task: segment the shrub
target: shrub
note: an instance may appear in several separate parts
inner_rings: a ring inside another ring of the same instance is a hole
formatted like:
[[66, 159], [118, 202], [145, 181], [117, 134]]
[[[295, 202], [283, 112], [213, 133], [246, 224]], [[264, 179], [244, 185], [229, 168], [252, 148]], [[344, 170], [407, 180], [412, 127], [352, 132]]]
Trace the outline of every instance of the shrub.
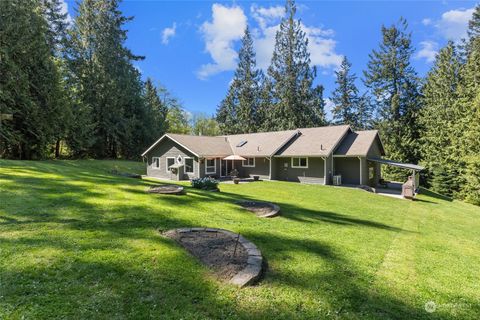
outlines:
[[213, 190], [218, 189], [219, 180], [218, 182], [215, 178], [208, 177], [204, 177], [206, 178], [202, 178], [192, 179], [191, 183], [194, 188], [206, 190]]

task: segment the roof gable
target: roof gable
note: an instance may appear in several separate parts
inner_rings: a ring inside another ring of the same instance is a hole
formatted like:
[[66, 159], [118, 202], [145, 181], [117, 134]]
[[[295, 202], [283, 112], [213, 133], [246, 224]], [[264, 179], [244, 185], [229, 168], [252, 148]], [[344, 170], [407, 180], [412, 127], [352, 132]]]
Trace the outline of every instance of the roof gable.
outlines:
[[377, 130], [364, 130], [366, 131], [351, 132], [347, 135], [336, 149], [333, 155], [344, 156], [366, 156], [376, 141], [379, 145], [380, 150], [383, 156], [384, 154], [383, 146], [379, 138]]

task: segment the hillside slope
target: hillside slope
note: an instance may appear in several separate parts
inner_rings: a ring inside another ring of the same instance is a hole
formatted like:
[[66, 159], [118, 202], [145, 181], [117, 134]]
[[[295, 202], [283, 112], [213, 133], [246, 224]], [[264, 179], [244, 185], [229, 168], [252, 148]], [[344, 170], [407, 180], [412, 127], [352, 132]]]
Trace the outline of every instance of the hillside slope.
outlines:
[[[186, 196], [161, 196], [144, 193], [147, 186], [158, 182], [113, 176], [110, 172], [113, 168], [123, 172], [143, 172], [144, 166], [140, 163], [115, 161], [59, 161], [29, 162], [0, 160], [0, 319], [104, 318], [219, 319], [319, 319], [328, 318], [351, 319], [476, 319], [480, 317], [480, 207], [423, 195], [415, 202], [379, 196], [361, 190], [281, 182], [259, 182], [238, 185], [221, 184], [221, 193], [209, 193], [188, 188]], [[223, 228], [241, 233], [259, 247], [269, 264], [264, 278], [258, 285], [240, 290], [216, 281], [206, 269], [174, 243], [159, 236], [157, 230], [189, 226], [205, 226]], [[282, 209], [282, 215], [273, 219], [260, 219], [238, 207], [234, 202], [240, 199], [255, 199], [276, 202]], [[427, 302], [434, 303], [435, 311], [430, 313], [424, 309]]]

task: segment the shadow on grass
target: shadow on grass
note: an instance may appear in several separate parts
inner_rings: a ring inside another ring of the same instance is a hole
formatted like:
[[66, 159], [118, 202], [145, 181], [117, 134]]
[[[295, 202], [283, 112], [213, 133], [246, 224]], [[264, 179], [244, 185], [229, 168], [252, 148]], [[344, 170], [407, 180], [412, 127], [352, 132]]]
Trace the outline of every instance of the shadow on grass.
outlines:
[[[248, 231], [243, 234], [258, 245], [274, 269], [267, 271], [265, 282], [272, 291], [277, 288], [307, 291], [325, 301], [327, 309], [317, 310], [301, 304], [294, 305], [276, 300], [257, 309], [241, 306], [234, 301], [243, 295], [262, 293], [262, 284], [237, 295], [228, 285], [221, 293], [214, 282], [207, 280], [196, 263], [185, 253], [180, 259], [168, 254], [158, 254], [160, 261], [147, 260], [138, 253], [138, 259], [125, 261], [114, 259], [109, 261], [87, 260], [84, 255], [91, 250], [134, 250], [125, 242], [137, 239], [149, 241], [173, 248], [177, 248], [172, 242], [161, 238], [154, 230], [194, 226], [180, 215], [170, 214], [172, 209], [160, 212], [151, 208], [149, 204], [124, 202], [119, 198], [111, 208], [99, 210], [94, 201], [111, 198], [109, 194], [91, 190], [92, 186], [84, 186], [75, 182], [89, 182], [99, 186], [114, 186], [126, 193], [155, 197], [173, 207], [187, 207], [206, 211], [212, 202], [230, 205], [239, 200], [265, 201], [269, 199], [255, 198], [227, 192], [215, 193], [185, 187], [188, 196], [148, 195], [139, 187], [162, 183], [72, 171], [73, 182], [69, 173], [59, 180], [36, 177], [0, 175], [0, 179], [8, 181], [11, 187], [24, 188], [21, 192], [5, 190], [0, 196], [6, 203], [0, 223], [7, 231], [19, 231], [19, 227], [27, 233], [45, 224], [55, 224], [67, 230], [99, 233], [98, 239], [91, 239], [82, 243], [50, 233], [50, 226], [36, 236], [24, 236], [6, 241], [2, 237], [2, 246], [10, 251], [32, 248], [55, 248], [67, 251], [66, 255], [50, 266], [1, 270], [3, 299], [0, 304], [7, 315], [23, 304], [27, 306], [26, 312], [33, 312], [33, 318], [47, 318], [54, 310], [59, 317], [97, 318], [101, 317], [118, 318], [220, 318], [263, 319], [324, 318], [333, 317], [410, 319], [429, 318], [422, 307], [408, 305], [391, 294], [378, 294], [371, 286], [371, 275], [365, 274], [347, 258], [339, 255], [333, 247], [324, 242], [298, 238], [289, 238], [277, 234]], [[376, 222], [325, 211], [307, 209], [288, 203], [276, 203], [281, 206], [283, 218], [302, 223], [328, 223], [347, 227], [356, 226], [397, 232], [403, 229]], [[290, 253], [294, 255], [304, 253], [324, 261], [327, 267], [323, 270], [288, 270], [282, 260]], [[26, 198], [25, 207], [19, 208], [10, 197]], [[33, 175], [40, 170], [23, 169], [22, 173]], [[107, 216], [112, 212], [122, 212], [128, 215], [115, 217]], [[62, 174], [61, 169], [54, 174]]]
[[420, 194], [428, 196], [437, 199], [452, 202], [453, 200], [453, 198], [440, 194], [425, 188], [421, 187], [420, 188]]

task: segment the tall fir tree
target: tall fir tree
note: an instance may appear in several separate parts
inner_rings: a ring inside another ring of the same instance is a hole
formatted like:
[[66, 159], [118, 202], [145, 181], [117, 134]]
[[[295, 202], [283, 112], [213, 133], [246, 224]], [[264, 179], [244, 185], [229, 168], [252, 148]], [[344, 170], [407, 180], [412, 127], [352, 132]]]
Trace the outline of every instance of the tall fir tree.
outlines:
[[478, 188], [480, 180], [480, 174], [478, 170], [480, 166], [480, 62], [480, 5], [477, 5], [469, 25], [468, 33], [469, 37], [467, 43], [469, 43], [467, 60], [462, 70], [462, 81], [459, 87], [457, 105], [458, 116], [460, 120], [456, 127], [456, 132], [458, 139], [454, 140], [454, 145], [460, 152], [466, 168], [461, 172], [462, 184], [461, 196], [470, 202], [480, 205], [480, 189]]
[[338, 71], [335, 71], [336, 79], [336, 87], [332, 94], [331, 100], [334, 105], [332, 112], [334, 124], [346, 124], [351, 126], [354, 128], [358, 128], [360, 124], [359, 123], [358, 114], [359, 110], [358, 105], [360, 101], [358, 89], [355, 84], [356, 78], [355, 74], [352, 74], [350, 70], [352, 65], [348, 60], [345, 55]]
[[139, 73], [133, 66], [133, 61], [143, 59], [135, 55], [124, 46], [127, 36], [127, 31], [122, 26], [133, 18], [124, 17], [118, 7], [120, 2], [116, 0], [99, 1], [91, 0], [85, 0], [79, 4], [78, 13], [71, 30], [68, 51], [69, 63], [75, 84], [77, 97], [73, 100], [78, 102], [74, 107], [74, 120], [73, 136], [70, 141], [74, 153], [78, 155], [88, 155], [100, 158], [110, 157], [114, 158], [119, 156], [132, 157], [138, 154], [145, 143], [146, 138], [142, 129], [142, 124], [146, 116], [144, 101], [141, 96], [142, 86]]
[[453, 147], [455, 133], [453, 129], [458, 120], [458, 115], [455, 109], [458, 98], [458, 88], [460, 81], [460, 70], [461, 66], [460, 59], [453, 42], [449, 42], [446, 47], [440, 50], [422, 88], [422, 101], [423, 107], [420, 113], [419, 122], [423, 134], [420, 139], [422, 163], [427, 167], [426, 177], [431, 183], [434, 191], [450, 196], [459, 191], [460, 184], [458, 180], [460, 163], [460, 155], [457, 148]]
[[238, 65], [231, 84], [228, 90], [227, 96], [220, 104], [217, 111], [217, 120], [223, 133], [228, 134], [247, 132], [249, 133], [257, 131], [259, 126], [257, 113], [259, 108], [261, 96], [261, 87], [263, 76], [262, 72], [256, 66], [256, 61], [252, 38], [249, 30], [247, 26], [242, 41], [242, 45], [239, 52], [239, 58]]
[[[398, 24], [389, 27], [382, 26], [382, 41], [378, 50], [373, 50], [369, 57], [367, 69], [364, 73], [364, 83], [375, 100], [376, 123], [381, 133], [388, 157], [401, 161], [415, 163], [419, 160], [418, 140], [419, 136], [419, 129], [415, 120], [421, 107], [418, 77], [410, 62], [413, 51], [411, 44], [411, 35], [407, 31], [408, 26], [406, 20], [401, 18]], [[396, 179], [405, 179], [405, 170], [384, 166], [384, 171], [388, 177]]]
[[311, 59], [308, 50], [308, 40], [305, 33], [302, 29], [300, 20], [295, 20], [296, 6], [294, 0], [287, 0], [285, 8], [286, 12], [286, 17], [282, 19], [279, 29], [276, 34], [275, 45], [270, 67], [268, 69], [268, 76], [267, 83], [264, 87], [267, 92], [262, 95], [269, 104], [263, 104], [262, 114], [266, 117], [263, 126], [263, 130], [285, 130], [303, 127], [310, 127], [319, 126], [325, 123], [324, 113], [323, 86], [314, 86], [313, 82], [316, 76], [316, 68], [310, 68]]
[[147, 78], [147, 81], [145, 83], [145, 88], [144, 97], [147, 109], [148, 115], [146, 120], [149, 121], [144, 125], [150, 133], [149, 141], [153, 141], [165, 133], [168, 129], [166, 120], [168, 111], [168, 107], [160, 98], [157, 89], [150, 78]]
[[54, 123], [59, 111], [60, 77], [52, 55], [52, 49], [49, 45], [48, 28], [48, 23], [42, 14], [42, 9], [38, 1], [28, 0], [19, 2], [13, 1], [0, 1], [0, 113], [13, 114], [13, 121], [0, 121], [0, 133], [2, 149], [6, 156], [12, 158], [29, 159], [44, 158], [49, 156], [49, 148], [54, 141], [55, 129]]

